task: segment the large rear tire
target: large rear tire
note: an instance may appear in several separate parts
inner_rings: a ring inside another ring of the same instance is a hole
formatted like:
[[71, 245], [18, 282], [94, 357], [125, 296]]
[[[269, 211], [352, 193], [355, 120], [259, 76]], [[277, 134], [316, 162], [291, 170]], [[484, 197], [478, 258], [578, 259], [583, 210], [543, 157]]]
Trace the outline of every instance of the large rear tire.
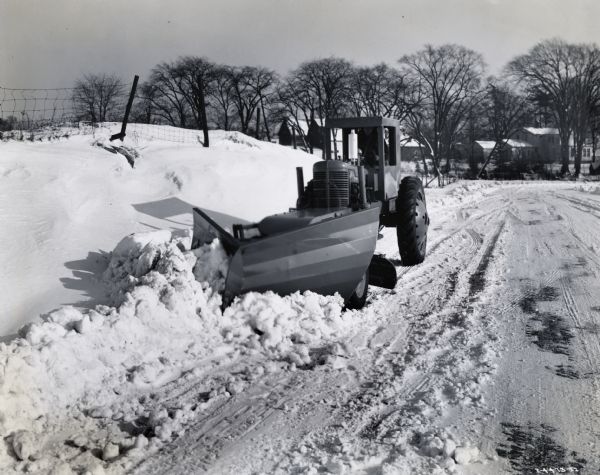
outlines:
[[353, 293], [347, 300], [345, 303], [345, 307], [348, 309], [361, 309], [365, 306], [367, 299], [368, 295], [369, 277], [369, 273], [368, 268], [361, 280], [357, 285]]
[[404, 178], [401, 182], [396, 203], [396, 209], [398, 214], [397, 237], [399, 251], [401, 258], [402, 266], [412, 266], [423, 262], [426, 254], [427, 234], [429, 223], [429, 216], [427, 212], [425, 195], [421, 180], [413, 176], [409, 176]]

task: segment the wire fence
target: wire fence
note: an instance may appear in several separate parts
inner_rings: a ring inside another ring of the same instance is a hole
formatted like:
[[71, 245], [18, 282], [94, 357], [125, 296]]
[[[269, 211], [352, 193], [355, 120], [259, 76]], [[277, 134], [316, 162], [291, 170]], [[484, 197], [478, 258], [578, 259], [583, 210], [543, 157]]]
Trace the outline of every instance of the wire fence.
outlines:
[[[123, 94], [116, 97], [116, 102], [111, 119], [117, 121], [109, 123], [94, 123], [77, 111], [74, 99], [73, 99], [75, 88], [34, 89], [21, 89], [0, 87], [0, 140], [25, 140], [36, 141], [56, 139], [79, 134], [90, 134], [100, 127], [114, 127], [116, 132], [120, 127], [120, 121], [124, 113], [127, 96]], [[133, 122], [127, 126], [127, 138], [134, 141], [162, 141], [180, 143], [201, 143], [201, 132], [195, 129], [180, 128], [162, 124], [152, 124]], [[137, 93], [134, 100], [141, 102], [146, 98]]]
[[195, 144], [202, 143], [202, 131], [194, 129], [186, 129], [167, 125], [149, 124], [136, 122], [127, 124], [127, 138], [137, 142], [142, 141], [151, 141], [156, 140], [184, 144]]
[[16, 89], [0, 87], [0, 131], [4, 132], [13, 131], [28, 132], [61, 124], [72, 127], [76, 119], [73, 112], [72, 89], [67, 88], [49, 89]]

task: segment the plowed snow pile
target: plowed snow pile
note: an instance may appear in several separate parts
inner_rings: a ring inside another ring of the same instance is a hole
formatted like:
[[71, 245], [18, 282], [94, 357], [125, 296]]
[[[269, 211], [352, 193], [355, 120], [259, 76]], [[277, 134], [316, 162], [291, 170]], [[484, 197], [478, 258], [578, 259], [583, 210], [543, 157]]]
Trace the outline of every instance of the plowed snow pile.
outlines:
[[[187, 233], [157, 232], [125, 237], [116, 247], [104, 276], [110, 289], [114, 306], [98, 306], [93, 310], [78, 310], [73, 307], [64, 307], [46, 316], [44, 322], [27, 325], [21, 331], [21, 338], [0, 346], [0, 436], [12, 442], [0, 448], [0, 468], [17, 468], [15, 458], [36, 464], [34, 468], [44, 468], [44, 443], [58, 435], [53, 431], [65, 429], [61, 421], [82, 419], [83, 415], [116, 418], [126, 423], [141, 416], [152, 417], [138, 398], [198, 367], [200, 372], [206, 360], [229, 360], [256, 355], [290, 366], [310, 363], [309, 346], [333, 339], [352, 323], [353, 312], [342, 313], [342, 299], [337, 296], [325, 297], [309, 292], [282, 297], [272, 294], [248, 294], [222, 312], [219, 290], [227, 268], [226, 256], [218, 242], [190, 251], [191, 236]], [[159, 416], [155, 416], [154, 431], [158, 439], [168, 440], [174, 428], [161, 425]], [[228, 391], [236, 392], [236, 382], [234, 377], [229, 383]], [[21, 447], [23, 439], [30, 441], [31, 449]]]

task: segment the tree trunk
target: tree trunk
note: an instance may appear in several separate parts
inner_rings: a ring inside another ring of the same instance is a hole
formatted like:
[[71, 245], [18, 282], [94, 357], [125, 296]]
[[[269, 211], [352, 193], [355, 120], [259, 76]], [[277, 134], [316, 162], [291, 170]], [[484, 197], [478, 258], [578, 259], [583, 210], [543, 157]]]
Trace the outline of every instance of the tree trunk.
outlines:
[[262, 103], [262, 97], [261, 99], [261, 104], [262, 114], [265, 130], [266, 136], [268, 141], [271, 142], [270, 132], [269, 129], [266, 115], [264, 110], [264, 106]]
[[581, 148], [576, 151], [574, 167], [575, 169], [575, 175], [577, 178], [580, 174], [581, 170], [582, 150]]
[[257, 140], [260, 140], [260, 108], [257, 107], [256, 110], [256, 125], [255, 136]]
[[229, 130], [229, 120], [228, 115], [229, 114], [225, 113], [224, 118], [224, 130], [227, 131]]
[[484, 163], [481, 169], [478, 173], [477, 175], [477, 179], [479, 179], [484, 172], [487, 166], [497, 152], [497, 150], [499, 150], [501, 146], [496, 140], [494, 146], [491, 151]]
[[[420, 142], [418, 143], [419, 149], [419, 153], [421, 156], [421, 157], [423, 164], [424, 175], [428, 178], [428, 167], [427, 165], [425, 153], [423, 152], [423, 148]], [[427, 183], [426, 186], [428, 185]]]
[[209, 139], [207, 119], [206, 112], [206, 107], [204, 89], [204, 85], [201, 81], [199, 85], [200, 103], [200, 109], [202, 123], [203, 135], [204, 136], [203, 145], [205, 148], [209, 148]]
[[577, 178], [580, 174], [581, 168], [581, 164], [583, 148], [583, 138], [578, 138], [574, 145], [575, 145], [575, 154], [574, 161], [575, 175]]
[[561, 165], [562, 163], [561, 170], [561, 175], [565, 175], [569, 173], [570, 172], [569, 167], [569, 149], [568, 140], [566, 144], [561, 143]]

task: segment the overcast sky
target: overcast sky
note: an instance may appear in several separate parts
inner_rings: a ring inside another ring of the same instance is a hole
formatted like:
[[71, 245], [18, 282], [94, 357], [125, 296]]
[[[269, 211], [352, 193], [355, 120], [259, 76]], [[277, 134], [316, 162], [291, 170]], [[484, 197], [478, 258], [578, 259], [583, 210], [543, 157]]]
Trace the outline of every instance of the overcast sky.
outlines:
[[263, 65], [284, 73], [305, 60], [336, 55], [367, 65], [383, 61], [393, 64], [404, 54], [414, 52], [425, 44], [459, 43], [482, 53], [492, 72], [496, 72], [513, 56], [525, 52], [539, 40], [557, 36], [573, 42], [600, 42], [600, 0], [167, 0], [0, 0], [0, 86], [15, 88], [37, 88], [70, 87], [76, 78], [88, 72], [116, 73], [127, 80], [137, 73], [144, 79], [155, 64], [185, 55], [205, 56], [217, 62], [235, 65]]

